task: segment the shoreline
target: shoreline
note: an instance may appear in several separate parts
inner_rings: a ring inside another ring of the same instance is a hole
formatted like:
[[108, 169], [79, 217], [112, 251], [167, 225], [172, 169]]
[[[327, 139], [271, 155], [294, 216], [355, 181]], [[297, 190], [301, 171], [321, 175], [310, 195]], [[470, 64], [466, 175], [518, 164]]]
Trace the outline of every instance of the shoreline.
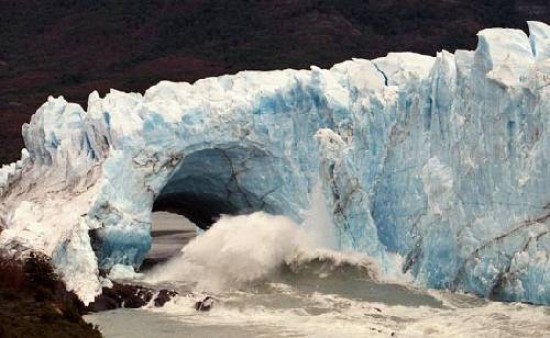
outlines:
[[67, 291], [65, 285], [55, 274], [48, 258], [43, 256], [31, 253], [28, 258], [21, 260], [14, 259], [0, 252], [0, 336], [13, 338], [52, 337], [69, 337], [96, 338], [103, 337], [97, 327], [83, 320], [82, 316], [86, 311], [85, 307], [75, 294]]
[[[126, 284], [114, 282], [112, 288], [103, 288], [103, 293], [92, 303], [85, 307], [74, 293], [67, 291], [65, 285], [55, 273], [49, 258], [39, 254], [31, 253], [26, 259], [16, 259], [0, 251], [0, 337], [20, 338], [46, 337], [65, 337], [98, 338], [102, 335], [99, 327], [84, 320], [85, 315], [121, 308], [139, 308], [152, 302], [156, 306], [162, 306], [178, 293], [170, 290], [154, 290], [140, 285]], [[196, 235], [194, 225], [181, 221], [187, 221], [182, 216], [166, 213], [156, 213], [155, 222], [151, 233], [153, 245], [141, 268], [142, 272], [166, 261], [176, 253]]]

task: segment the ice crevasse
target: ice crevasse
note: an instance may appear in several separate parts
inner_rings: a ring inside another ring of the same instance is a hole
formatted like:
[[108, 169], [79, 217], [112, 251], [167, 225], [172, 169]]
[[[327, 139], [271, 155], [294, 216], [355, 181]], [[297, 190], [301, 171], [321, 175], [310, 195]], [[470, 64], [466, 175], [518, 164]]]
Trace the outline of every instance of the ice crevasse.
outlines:
[[107, 269], [115, 264], [139, 266], [149, 248], [152, 207], [183, 213], [204, 228], [220, 213], [243, 213], [259, 210], [288, 216], [298, 222], [309, 205], [312, 186], [320, 182], [334, 224], [340, 249], [361, 251], [374, 258], [383, 270], [392, 268], [387, 255], [398, 254], [404, 258], [400, 269], [412, 275], [421, 286], [467, 291], [504, 300], [550, 304], [550, 25], [530, 21], [528, 35], [519, 30], [494, 28], [481, 31], [476, 51], [439, 52], [436, 57], [397, 52], [374, 60], [353, 59], [327, 69], [251, 71], [188, 83], [161, 82], [141, 94], [112, 91], [101, 99], [96, 91], [89, 96], [87, 110], [62, 98], [50, 98], [23, 127], [25, 145], [21, 160], [0, 170], [0, 246], [16, 254], [35, 249], [52, 257], [55, 266], [70, 288], [88, 303], [101, 291], [99, 268]]

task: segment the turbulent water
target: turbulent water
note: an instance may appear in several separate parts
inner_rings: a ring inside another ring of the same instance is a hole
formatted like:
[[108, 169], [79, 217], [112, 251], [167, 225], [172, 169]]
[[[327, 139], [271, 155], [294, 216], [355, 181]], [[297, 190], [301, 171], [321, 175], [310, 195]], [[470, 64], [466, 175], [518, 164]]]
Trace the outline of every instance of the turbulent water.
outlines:
[[[88, 316], [86, 320], [98, 324], [106, 337], [389, 337], [487, 337], [550, 336], [550, 312], [548, 308], [516, 303], [510, 304], [487, 301], [468, 295], [420, 290], [411, 285], [407, 275], [389, 276], [383, 272], [366, 256], [351, 252], [337, 252], [330, 249], [332, 233], [321, 203], [314, 203], [305, 223], [300, 226], [284, 217], [258, 213], [242, 216], [224, 216], [208, 231], [195, 238], [170, 260], [145, 273], [125, 276], [135, 283], [141, 283], [157, 288], [166, 288], [178, 290], [181, 294], [162, 308], [147, 307], [139, 310], [122, 309]], [[195, 303], [207, 295], [214, 298], [214, 305], [209, 313], [195, 311]], [[311, 236], [312, 231], [322, 236]]]
[[[106, 337], [314, 337], [450, 337], [550, 337], [550, 311], [544, 307], [536, 307], [523, 304], [509, 304], [483, 301], [469, 296], [435, 292], [425, 293], [389, 284], [376, 284], [358, 280], [339, 278], [328, 280], [311, 276], [291, 278], [286, 282], [269, 282], [241, 292], [227, 292], [214, 294], [216, 303], [210, 312], [196, 312], [193, 304], [199, 297], [193, 295], [180, 297], [160, 309], [120, 310], [96, 314], [86, 319], [98, 325]], [[181, 285], [180, 291], [188, 290]]]

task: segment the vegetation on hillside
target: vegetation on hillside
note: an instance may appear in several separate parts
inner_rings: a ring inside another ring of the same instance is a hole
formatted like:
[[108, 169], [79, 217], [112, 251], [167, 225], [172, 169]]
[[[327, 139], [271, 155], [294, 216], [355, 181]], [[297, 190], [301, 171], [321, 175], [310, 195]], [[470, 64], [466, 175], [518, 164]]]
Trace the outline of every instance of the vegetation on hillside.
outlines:
[[543, 0], [399, 0], [233, 0], [184, 0], [167, 2], [104, 0], [8, 0], [0, 2], [0, 85], [0, 164], [17, 160], [21, 146], [20, 127], [49, 95], [63, 95], [69, 100], [85, 104], [89, 93], [97, 88], [102, 95], [112, 88], [128, 91], [142, 91], [160, 80], [191, 81], [204, 77], [236, 72], [245, 69], [305, 68], [314, 65], [325, 67], [352, 57], [373, 58], [386, 55], [389, 51], [411, 51], [434, 55], [437, 50], [475, 49], [477, 31], [487, 27], [502, 26], [526, 29], [526, 20], [547, 20], [550, 16], [550, 2]]
[[97, 338], [101, 337], [100, 332], [90, 324], [83, 321], [80, 314], [84, 312], [84, 306], [73, 293], [67, 292], [64, 284], [56, 276], [47, 258], [34, 254], [26, 260], [17, 260], [0, 255], [0, 337], [20, 338], [47, 337], [62, 337]]

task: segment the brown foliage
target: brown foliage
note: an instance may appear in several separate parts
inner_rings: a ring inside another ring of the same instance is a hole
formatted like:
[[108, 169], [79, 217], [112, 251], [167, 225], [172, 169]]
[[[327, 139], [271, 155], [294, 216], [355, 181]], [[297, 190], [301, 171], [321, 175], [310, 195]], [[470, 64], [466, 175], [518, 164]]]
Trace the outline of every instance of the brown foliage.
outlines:
[[85, 1], [21, 0], [16, 1], [0, 1], [0, 11], [3, 15], [0, 24], [0, 120], [0, 164], [18, 160], [22, 145], [21, 126], [50, 95], [64, 95], [68, 100], [85, 104], [89, 93], [96, 89], [103, 95], [111, 88], [127, 91], [142, 91], [161, 80], [186, 81], [249, 69], [304, 68], [313, 65], [325, 67], [352, 57], [372, 58], [386, 55], [389, 51], [410, 51], [434, 55], [437, 50], [475, 49], [477, 30], [497, 26], [526, 29], [526, 20], [549, 20], [550, 2], [543, 0], [445, 0], [306, 0], [250, 1], [198, 0], [174, 2], [134, 1]]
[[0, 255], [0, 337], [101, 337], [99, 331], [82, 320], [81, 315], [84, 311], [84, 307], [75, 294], [66, 291], [65, 285], [57, 277], [48, 258], [32, 253], [29, 258], [22, 260], [11, 259], [5, 255]]

